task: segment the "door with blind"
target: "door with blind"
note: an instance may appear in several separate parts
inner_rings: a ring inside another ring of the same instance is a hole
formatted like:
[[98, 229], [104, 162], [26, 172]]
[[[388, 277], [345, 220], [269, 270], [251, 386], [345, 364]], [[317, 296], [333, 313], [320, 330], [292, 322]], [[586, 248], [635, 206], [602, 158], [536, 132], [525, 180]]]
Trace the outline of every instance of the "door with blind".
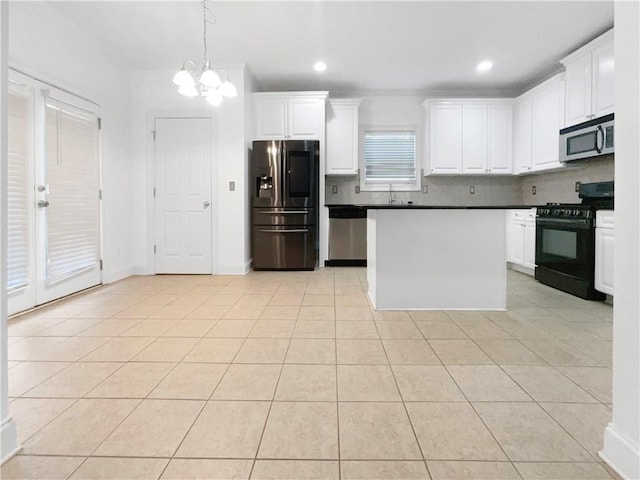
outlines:
[[9, 241], [8, 246], [8, 301], [9, 313], [15, 313], [101, 283], [100, 256], [100, 209], [99, 130], [96, 106], [87, 101], [29, 79], [12, 84], [9, 94], [9, 144], [10, 158], [8, 172]]

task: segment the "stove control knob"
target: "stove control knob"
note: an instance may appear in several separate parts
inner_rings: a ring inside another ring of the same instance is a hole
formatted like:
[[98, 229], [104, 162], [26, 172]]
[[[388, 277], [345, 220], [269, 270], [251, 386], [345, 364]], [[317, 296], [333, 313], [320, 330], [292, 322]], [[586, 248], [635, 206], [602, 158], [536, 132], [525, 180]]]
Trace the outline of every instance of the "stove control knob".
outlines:
[[580, 216], [581, 212], [581, 211], [576, 209], [576, 210], [573, 211], [573, 215], [576, 216]]

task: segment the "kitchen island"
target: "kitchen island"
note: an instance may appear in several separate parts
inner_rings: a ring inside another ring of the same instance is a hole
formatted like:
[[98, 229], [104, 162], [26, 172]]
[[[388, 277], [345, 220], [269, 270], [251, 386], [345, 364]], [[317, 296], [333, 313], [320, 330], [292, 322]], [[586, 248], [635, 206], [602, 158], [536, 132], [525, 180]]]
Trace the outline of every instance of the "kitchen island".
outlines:
[[513, 206], [462, 207], [367, 205], [367, 278], [370, 298], [376, 310], [506, 310], [506, 263], [505, 210]]

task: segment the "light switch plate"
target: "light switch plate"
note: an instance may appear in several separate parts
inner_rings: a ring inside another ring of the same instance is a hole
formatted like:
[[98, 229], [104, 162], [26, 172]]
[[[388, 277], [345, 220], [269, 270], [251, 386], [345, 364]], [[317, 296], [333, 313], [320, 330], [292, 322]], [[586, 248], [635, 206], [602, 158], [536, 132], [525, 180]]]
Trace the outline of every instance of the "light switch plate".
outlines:
[[422, 193], [424, 194], [428, 194], [428, 185], [423, 185], [422, 189]]
[[470, 186], [469, 193], [471, 194], [475, 194], [475, 186], [471, 185], [473, 186]]
[[230, 181], [229, 184], [229, 191], [235, 191], [235, 181]]
[[337, 185], [333, 185], [332, 188], [332, 192], [333, 194], [337, 194], [338, 192], [338, 187]]
[[361, 186], [357, 185], [355, 187], [355, 193], [358, 194], [360, 193], [360, 187]]

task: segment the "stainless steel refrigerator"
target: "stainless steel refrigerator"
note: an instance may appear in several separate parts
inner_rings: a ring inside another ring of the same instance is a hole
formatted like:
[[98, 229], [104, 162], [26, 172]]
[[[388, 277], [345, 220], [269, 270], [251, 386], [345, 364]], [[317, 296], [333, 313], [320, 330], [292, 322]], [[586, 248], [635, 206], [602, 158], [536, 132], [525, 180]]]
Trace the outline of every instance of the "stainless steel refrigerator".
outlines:
[[251, 172], [252, 202], [252, 219], [251, 238], [253, 265], [254, 270], [313, 270], [317, 263], [319, 155], [319, 141], [285, 140], [280, 141], [253, 141]]

